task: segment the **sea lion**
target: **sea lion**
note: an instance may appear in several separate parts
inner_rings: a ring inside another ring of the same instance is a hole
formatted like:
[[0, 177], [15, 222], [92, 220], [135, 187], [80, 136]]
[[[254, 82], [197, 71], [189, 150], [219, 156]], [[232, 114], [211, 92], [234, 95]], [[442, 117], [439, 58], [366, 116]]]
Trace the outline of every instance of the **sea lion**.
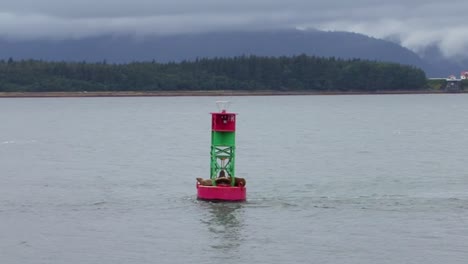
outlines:
[[210, 179], [196, 178], [197, 182], [201, 185], [206, 186], [212, 186], [212, 180]]
[[231, 183], [231, 179], [228, 177], [220, 177], [215, 180], [217, 185], [230, 185]]
[[[231, 178], [225, 177], [220, 177], [222, 178], [218, 178], [215, 180], [217, 185], [231, 185]], [[196, 178], [197, 182], [201, 185], [206, 186], [212, 186], [212, 180], [210, 179]], [[242, 187], [246, 185], [246, 180], [243, 178], [239, 178], [235, 177], [234, 180], [235, 181], [234, 186], [238, 186]]]
[[242, 187], [246, 185], [246, 180], [243, 178], [238, 178], [236, 177], [234, 178], [235, 182], [234, 186], [240, 186]]

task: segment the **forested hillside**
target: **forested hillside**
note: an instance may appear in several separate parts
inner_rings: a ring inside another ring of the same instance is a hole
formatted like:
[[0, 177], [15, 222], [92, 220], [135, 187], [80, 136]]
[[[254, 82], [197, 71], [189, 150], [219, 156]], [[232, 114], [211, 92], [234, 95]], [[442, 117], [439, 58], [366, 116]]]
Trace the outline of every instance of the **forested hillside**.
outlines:
[[423, 71], [415, 67], [396, 64], [355, 59], [351, 60], [344, 60], [332, 58], [324, 58], [302, 55], [290, 57], [269, 57], [247, 56], [228, 58], [199, 59], [177, 63], [138, 62], [126, 64], [119, 64], [75, 62], [47, 62], [35, 60], [27, 60], [15, 61], [11, 59], [4, 61], [0, 61], [0, 92], [38, 92], [61, 91], [152, 91], [203, 90], [270, 90], [293, 91], [299, 90], [316, 91], [370, 91], [415, 90], [426, 88], [426, 77]]

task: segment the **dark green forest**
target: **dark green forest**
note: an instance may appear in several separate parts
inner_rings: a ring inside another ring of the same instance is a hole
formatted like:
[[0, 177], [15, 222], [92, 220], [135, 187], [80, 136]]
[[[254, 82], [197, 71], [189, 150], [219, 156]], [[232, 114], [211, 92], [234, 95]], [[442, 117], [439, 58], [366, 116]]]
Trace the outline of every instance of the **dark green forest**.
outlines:
[[139, 62], [124, 64], [73, 62], [49, 62], [37, 60], [26, 60], [16, 61], [12, 59], [0, 61], [0, 92], [108, 91], [181, 91], [204, 90], [267, 90], [290, 91], [379, 91], [418, 90], [427, 88], [427, 80], [424, 72], [416, 67], [397, 64], [356, 59], [348, 60], [301, 55], [290, 57], [270, 57], [244, 56], [229, 58], [200, 59], [175, 63]]

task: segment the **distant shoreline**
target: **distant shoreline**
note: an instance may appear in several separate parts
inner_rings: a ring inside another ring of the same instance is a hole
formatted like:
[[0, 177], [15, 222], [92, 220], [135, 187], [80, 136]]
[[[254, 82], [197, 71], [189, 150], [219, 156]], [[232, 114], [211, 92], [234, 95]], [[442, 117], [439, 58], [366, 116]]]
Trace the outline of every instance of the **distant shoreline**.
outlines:
[[[267, 90], [263, 91], [251, 91], [218, 90], [214, 91], [153, 91], [149, 92], [127, 91], [94, 92], [0, 92], [0, 98], [36, 98], [59, 97], [167, 97], [190, 96], [275, 96], [298, 95], [373, 95], [396, 94], [452, 94], [444, 91], [431, 91], [427, 90], [417, 91], [387, 91], [365, 92], [323, 92], [301, 91], [271, 91]], [[455, 93], [468, 93], [468, 91], [461, 91]]]

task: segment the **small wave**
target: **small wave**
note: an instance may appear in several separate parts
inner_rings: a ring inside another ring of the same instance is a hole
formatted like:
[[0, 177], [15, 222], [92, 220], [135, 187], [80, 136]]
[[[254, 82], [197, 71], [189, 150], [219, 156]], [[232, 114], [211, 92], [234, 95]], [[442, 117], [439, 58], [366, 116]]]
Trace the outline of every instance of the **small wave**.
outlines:
[[361, 150], [356, 152], [358, 154], [370, 154], [373, 152], [366, 150]]
[[35, 143], [38, 141], [34, 140], [6, 140], [8, 141], [4, 141], [0, 143], [1, 144], [28, 144]]
[[106, 202], [105, 201], [102, 201], [98, 202], [92, 203], [93, 206], [98, 206], [106, 204]]

